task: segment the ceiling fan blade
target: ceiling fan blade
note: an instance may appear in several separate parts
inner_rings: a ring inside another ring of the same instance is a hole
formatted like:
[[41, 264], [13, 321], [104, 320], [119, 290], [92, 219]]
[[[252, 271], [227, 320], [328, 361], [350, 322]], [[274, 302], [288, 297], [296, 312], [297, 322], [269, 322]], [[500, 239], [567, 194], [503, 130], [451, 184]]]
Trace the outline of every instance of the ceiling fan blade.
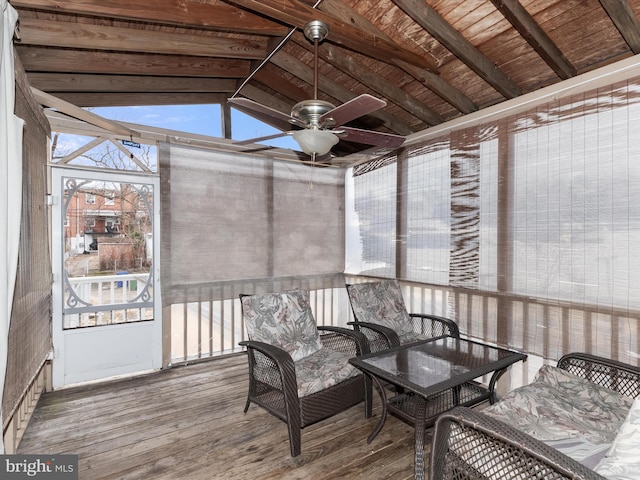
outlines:
[[286, 136], [291, 134], [293, 132], [282, 132], [280, 133], [274, 134], [266, 136], [259, 137], [243, 140], [234, 140], [232, 144], [239, 145], [244, 145], [258, 143], [264, 141], [282, 137]]
[[397, 135], [374, 131], [365, 130], [348, 127], [341, 127], [338, 131], [343, 133], [334, 132], [342, 139], [351, 142], [360, 143], [383, 147], [394, 148], [400, 147], [405, 142], [405, 137]]
[[386, 106], [386, 102], [366, 93], [352, 99], [320, 116], [319, 121], [320, 125], [326, 122], [328, 126], [340, 126], [350, 121], [375, 111]]
[[293, 122], [299, 122], [291, 116], [246, 98], [229, 98], [228, 102], [233, 104], [237, 109], [241, 111], [257, 118], [267, 124], [281, 130], [286, 131], [290, 129]]

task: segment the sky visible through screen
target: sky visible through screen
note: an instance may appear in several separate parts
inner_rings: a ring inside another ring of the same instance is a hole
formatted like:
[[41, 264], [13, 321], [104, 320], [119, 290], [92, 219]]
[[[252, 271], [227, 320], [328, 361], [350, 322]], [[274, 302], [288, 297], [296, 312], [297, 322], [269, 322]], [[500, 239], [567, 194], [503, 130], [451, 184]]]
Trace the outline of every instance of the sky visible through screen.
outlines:
[[[216, 137], [222, 137], [221, 107], [217, 104], [209, 105], [140, 106], [130, 107], [101, 107], [91, 108], [92, 112], [105, 118], [113, 120], [138, 124]], [[278, 130], [232, 108], [232, 138], [237, 141], [279, 133]], [[285, 137], [268, 141], [262, 143], [276, 147], [300, 150], [298, 145], [289, 135]]]

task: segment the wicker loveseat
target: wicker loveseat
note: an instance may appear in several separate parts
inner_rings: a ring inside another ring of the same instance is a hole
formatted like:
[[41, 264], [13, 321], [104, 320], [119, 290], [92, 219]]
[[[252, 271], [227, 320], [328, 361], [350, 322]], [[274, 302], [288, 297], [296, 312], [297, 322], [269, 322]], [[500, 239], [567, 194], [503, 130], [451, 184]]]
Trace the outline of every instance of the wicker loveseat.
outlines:
[[557, 479], [596, 479], [623, 480], [640, 477], [640, 460], [637, 453], [640, 435], [640, 368], [584, 353], [572, 353], [560, 359], [557, 367], [542, 367], [531, 384], [515, 389], [498, 402], [480, 411], [474, 411], [467, 408], [457, 408], [441, 416], [436, 425], [432, 451], [431, 470], [433, 479], [523, 479], [534, 478]]

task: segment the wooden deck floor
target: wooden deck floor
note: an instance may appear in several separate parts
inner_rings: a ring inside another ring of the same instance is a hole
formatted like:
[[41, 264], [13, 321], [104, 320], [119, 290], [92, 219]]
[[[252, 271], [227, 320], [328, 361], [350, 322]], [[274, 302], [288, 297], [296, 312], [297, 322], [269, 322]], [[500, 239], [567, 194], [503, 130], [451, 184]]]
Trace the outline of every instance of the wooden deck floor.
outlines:
[[370, 445], [365, 439], [379, 418], [381, 400], [374, 392], [374, 418], [364, 419], [364, 404], [358, 405], [339, 415], [303, 429], [302, 454], [296, 458], [290, 457], [286, 424], [252, 404], [247, 414], [243, 413], [247, 387], [246, 356], [240, 355], [172, 369], [144, 376], [66, 389], [43, 395], [22, 440], [18, 454], [79, 454], [79, 476], [80, 480], [117, 479], [171, 480], [224, 479], [340, 479], [363, 478], [370, 480], [413, 478], [413, 428], [390, 415], [383, 430]]

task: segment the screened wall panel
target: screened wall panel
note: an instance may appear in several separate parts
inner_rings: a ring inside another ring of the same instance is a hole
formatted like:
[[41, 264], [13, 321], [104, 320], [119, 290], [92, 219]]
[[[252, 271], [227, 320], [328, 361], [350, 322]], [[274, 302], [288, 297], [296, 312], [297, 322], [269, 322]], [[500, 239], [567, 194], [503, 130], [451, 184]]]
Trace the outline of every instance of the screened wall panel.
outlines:
[[498, 290], [498, 267], [502, 254], [499, 248], [498, 241], [502, 226], [499, 222], [499, 188], [501, 184], [499, 173], [499, 143], [495, 126], [491, 125], [485, 129], [484, 137], [479, 146], [479, 197], [478, 202], [479, 230], [478, 234], [479, 250], [479, 276], [477, 280], [477, 288], [483, 290], [494, 291]]
[[[456, 320], [465, 334], [554, 359], [570, 351], [586, 351], [637, 364], [640, 358], [640, 207], [640, 143], [636, 141], [640, 115], [640, 79], [636, 78], [557, 100], [471, 129], [460, 129], [421, 145], [407, 147], [397, 155], [397, 177], [396, 226], [397, 265], [394, 273], [382, 270], [377, 275], [448, 288], [447, 315]], [[354, 182], [355, 209], [367, 204], [367, 193], [379, 194], [373, 184], [381, 180], [380, 191], [385, 191], [389, 180], [371, 176], [379, 170], [367, 169]], [[363, 245], [382, 234], [373, 223], [357, 230]], [[368, 262], [382, 260], [372, 250]]]
[[480, 165], [480, 150], [481, 140], [477, 131], [473, 130], [462, 130], [451, 134], [451, 182], [450, 186], [451, 196], [451, 226], [449, 284], [456, 287], [477, 288], [479, 276], [479, 258], [480, 250], [479, 237], [480, 217], [479, 213]]
[[161, 252], [163, 305], [205, 300], [221, 300], [235, 298], [241, 293], [262, 293], [290, 288], [326, 288], [344, 285], [342, 273], [344, 269], [344, 170], [331, 168], [319, 169], [307, 165], [167, 144], [160, 146], [162, 247]]
[[276, 162], [273, 177], [274, 200], [273, 205], [273, 277], [285, 277], [312, 274], [329, 274], [342, 273], [344, 269], [345, 230], [344, 211], [345, 196], [344, 185], [344, 170], [315, 168], [283, 162]]
[[7, 365], [2, 402], [3, 422], [11, 418], [23, 395], [51, 352], [51, 288], [52, 280], [46, 200], [47, 188], [46, 170], [48, 138], [51, 134], [49, 124], [40, 106], [34, 98], [22, 66], [16, 62], [16, 83], [15, 114], [25, 121], [22, 152], [23, 156], [22, 199], [11, 199], [22, 203], [18, 260], [18, 266], [8, 340]]
[[422, 149], [414, 154], [410, 154], [407, 160], [407, 185], [402, 193], [406, 200], [406, 253], [405, 278], [421, 282], [446, 285], [449, 277], [450, 251], [451, 193], [449, 189], [443, 189], [442, 185], [450, 185], [450, 152], [448, 142], [440, 142], [435, 148]]
[[362, 175], [351, 177], [350, 187], [347, 191], [347, 255], [345, 269], [345, 273], [390, 277], [395, 277], [396, 267], [397, 174], [396, 163], [391, 163]]
[[573, 97], [567, 103], [551, 105], [537, 116], [547, 116], [550, 120], [513, 135], [515, 173], [513, 202], [516, 206], [513, 224], [515, 235], [513, 292], [590, 305], [598, 305], [600, 309], [609, 307], [640, 308], [640, 253], [636, 247], [640, 239], [640, 211], [636, 206], [640, 200], [640, 170], [636, 163], [640, 155], [640, 148], [634, 140], [633, 126], [640, 116], [640, 103], [635, 103], [633, 94], [625, 102], [619, 98], [627, 88], [626, 84]]

